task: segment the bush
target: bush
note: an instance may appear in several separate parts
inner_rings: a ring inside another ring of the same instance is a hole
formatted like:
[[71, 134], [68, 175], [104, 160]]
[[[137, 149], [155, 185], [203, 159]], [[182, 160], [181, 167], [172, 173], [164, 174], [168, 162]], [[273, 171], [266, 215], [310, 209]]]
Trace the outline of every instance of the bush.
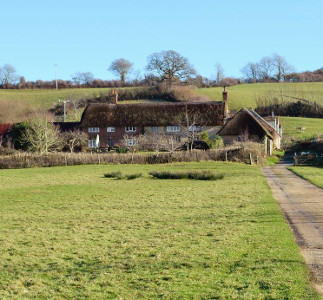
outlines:
[[132, 180], [138, 178], [139, 178], [143, 175], [141, 173], [137, 173], [135, 174], [126, 174], [125, 176], [127, 180]]
[[155, 178], [162, 179], [183, 179], [204, 180], [214, 180], [223, 179], [225, 175], [221, 174], [215, 174], [209, 171], [196, 171], [178, 172], [164, 171], [160, 172], [155, 171], [148, 173]]
[[104, 177], [109, 178], [116, 178], [122, 176], [122, 173], [119, 171], [115, 172], [112, 172], [104, 174]]
[[121, 180], [119, 179], [123, 179], [132, 180], [140, 177], [143, 175], [140, 173], [132, 174], [128, 174], [124, 175], [119, 171], [115, 172], [112, 172], [104, 174], [104, 177], [107, 178], [115, 178]]

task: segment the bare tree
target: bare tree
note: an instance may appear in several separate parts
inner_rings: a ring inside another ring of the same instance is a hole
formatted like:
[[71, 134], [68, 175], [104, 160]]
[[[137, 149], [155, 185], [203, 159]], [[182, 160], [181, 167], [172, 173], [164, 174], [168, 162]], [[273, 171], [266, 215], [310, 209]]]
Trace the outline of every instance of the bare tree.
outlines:
[[187, 58], [184, 57], [178, 53], [172, 50], [162, 51], [158, 53], [154, 53], [148, 57], [148, 61], [147, 70], [152, 72], [154, 75], [158, 75], [161, 81], [166, 81], [170, 87], [175, 79], [185, 79], [192, 75], [196, 73], [194, 68], [189, 62]]
[[76, 73], [72, 75], [72, 79], [74, 84], [90, 84], [94, 81], [94, 77], [92, 73], [90, 72], [76, 72]]
[[260, 77], [260, 71], [259, 64], [257, 63], [248, 62], [241, 70], [241, 73], [248, 79], [254, 81], [258, 81]]
[[268, 57], [264, 57], [260, 60], [259, 65], [260, 77], [261, 75], [262, 80], [269, 79], [274, 75], [272, 74], [274, 69], [273, 60], [272, 58], [267, 56]]
[[182, 132], [186, 138], [188, 142], [188, 148], [192, 153], [194, 142], [202, 131], [202, 125], [203, 119], [202, 121], [201, 115], [199, 111], [194, 109], [189, 109], [186, 105], [184, 116], [179, 120], [178, 124], [181, 128]]
[[74, 96], [70, 96], [69, 99], [70, 97], [70, 101], [69, 103], [73, 110], [74, 114], [74, 119], [75, 121], [79, 120], [79, 108], [80, 108], [82, 104], [82, 100]]
[[70, 131], [62, 133], [62, 138], [64, 147], [68, 147], [71, 153], [75, 151], [75, 148], [79, 147], [80, 148], [86, 147], [88, 141], [88, 137], [86, 133], [85, 132], [78, 130], [74, 130], [76, 131]]
[[294, 71], [294, 67], [287, 63], [286, 59], [283, 57], [277, 54], [273, 54], [272, 58], [275, 74], [277, 81], [280, 81], [285, 79], [285, 76]]
[[19, 77], [17, 74], [15, 67], [9, 64], [4, 64], [0, 69], [0, 84], [3, 85], [14, 84], [18, 82], [19, 78]]
[[182, 148], [183, 144], [183, 142], [181, 141], [179, 136], [169, 135], [165, 134], [161, 134], [160, 136], [161, 150], [163, 150], [171, 153]]
[[140, 135], [135, 139], [137, 139], [137, 143], [140, 145], [140, 149], [151, 151], [156, 151], [158, 157], [159, 151], [163, 149], [164, 139], [164, 134], [158, 133], [146, 133], [142, 135]]
[[62, 143], [60, 133], [58, 128], [50, 122], [48, 122], [47, 118], [42, 118], [40, 117], [28, 122], [28, 125], [24, 134], [23, 133], [23, 138], [29, 145], [29, 150], [42, 153], [46, 153], [54, 151], [60, 150]]
[[216, 76], [216, 83], [219, 84], [220, 84], [220, 83], [224, 78], [224, 70], [221, 64], [219, 63], [218, 62], [215, 66]]
[[124, 83], [127, 76], [132, 69], [133, 65], [134, 64], [124, 58], [120, 58], [113, 61], [108, 69], [108, 70], [112, 72], [117, 76], [119, 76], [122, 83]]

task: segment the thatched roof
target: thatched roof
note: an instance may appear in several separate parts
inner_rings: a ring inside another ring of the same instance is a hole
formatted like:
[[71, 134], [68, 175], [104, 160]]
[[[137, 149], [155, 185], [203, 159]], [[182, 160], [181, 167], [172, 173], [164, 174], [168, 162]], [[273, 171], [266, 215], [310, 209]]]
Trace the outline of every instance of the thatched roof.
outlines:
[[160, 126], [175, 125], [184, 120], [186, 113], [197, 115], [202, 120], [200, 125], [207, 126], [222, 126], [224, 123], [224, 106], [222, 102], [193, 102], [189, 103], [151, 103], [129, 104], [89, 104], [82, 115], [81, 124], [82, 128], [92, 127], [121, 126], [125, 126], [129, 125], [134, 126]]
[[273, 139], [279, 135], [275, 129], [263, 118], [252, 109], [247, 109], [243, 108], [230, 120], [225, 124], [219, 132], [219, 135], [225, 136], [228, 135], [238, 135], [243, 134], [244, 130], [248, 130], [249, 134], [254, 134], [259, 136], [266, 135]]

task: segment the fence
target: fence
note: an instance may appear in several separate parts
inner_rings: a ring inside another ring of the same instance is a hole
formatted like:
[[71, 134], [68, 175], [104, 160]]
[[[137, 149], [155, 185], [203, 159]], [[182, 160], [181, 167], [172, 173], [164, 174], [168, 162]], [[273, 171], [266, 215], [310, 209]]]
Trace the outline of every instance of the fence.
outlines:
[[305, 155], [295, 155], [294, 158], [294, 165], [297, 166], [323, 166], [323, 156]]
[[13, 155], [0, 155], [0, 169], [24, 168], [62, 166], [67, 166], [89, 164], [130, 164], [134, 163], [139, 164], [159, 164], [177, 162], [206, 161], [224, 161], [241, 162], [249, 164], [263, 164], [263, 158], [256, 153], [246, 152], [241, 149], [229, 150], [216, 150], [200, 151], [196, 150], [191, 153], [187, 151], [182, 151], [171, 153], [128, 153], [124, 154], [110, 153], [84, 153], [76, 154], [60, 153], [42, 154], [44, 155], [29, 153], [20, 153]]

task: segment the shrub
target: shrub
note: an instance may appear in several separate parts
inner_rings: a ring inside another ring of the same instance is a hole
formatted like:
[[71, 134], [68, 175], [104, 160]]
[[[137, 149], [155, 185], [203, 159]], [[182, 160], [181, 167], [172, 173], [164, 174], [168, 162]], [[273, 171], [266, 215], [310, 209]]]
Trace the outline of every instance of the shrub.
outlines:
[[115, 172], [112, 172], [104, 174], [104, 177], [109, 178], [116, 178], [122, 176], [122, 173], [119, 171]]
[[112, 172], [104, 174], [104, 177], [109, 178], [115, 178], [119, 180], [122, 179], [132, 180], [138, 178], [142, 176], [142, 174], [141, 173], [129, 174], [124, 175], [119, 171], [115, 172]]
[[215, 174], [209, 171], [194, 171], [180, 172], [162, 171], [160, 172], [155, 171], [148, 173], [155, 178], [162, 179], [183, 179], [204, 180], [214, 180], [223, 179], [225, 175], [221, 174]]
[[141, 173], [137, 173], [135, 174], [126, 174], [125, 176], [127, 180], [132, 180], [138, 178], [139, 178], [143, 175]]

